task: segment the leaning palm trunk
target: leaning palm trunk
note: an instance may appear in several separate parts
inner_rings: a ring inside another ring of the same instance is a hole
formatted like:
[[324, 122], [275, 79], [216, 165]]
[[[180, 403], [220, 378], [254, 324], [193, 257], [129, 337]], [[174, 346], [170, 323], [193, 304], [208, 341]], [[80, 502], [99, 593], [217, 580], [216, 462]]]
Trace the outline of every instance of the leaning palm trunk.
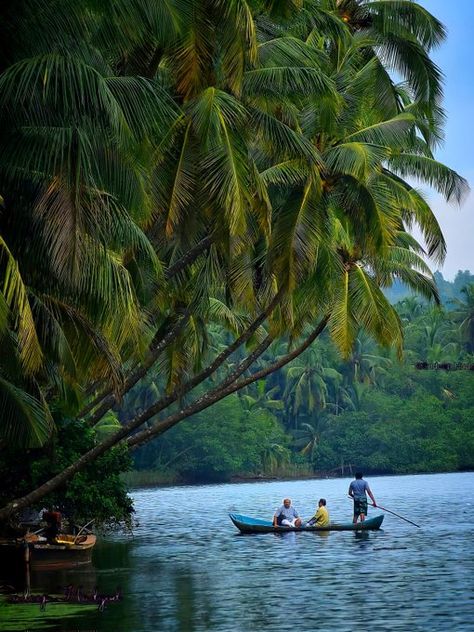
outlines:
[[[259, 356], [266, 350], [273, 340], [271, 336], [267, 337], [247, 359], [240, 363], [236, 370], [230, 374], [221, 387], [217, 387], [176, 415], [172, 415], [156, 427], [154, 432], [149, 435], [143, 436], [136, 443], [142, 443], [171, 428], [180, 421], [208, 407], [232, 393], [237, 391], [280, 368], [303, 352], [320, 334], [324, 329], [330, 316], [326, 316], [316, 328], [299, 347], [266, 369], [262, 369], [253, 375], [238, 382], [234, 381], [252, 365]], [[134, 419], [125, 426], [118, 432], [107, 438], [60, 473], [30, 493], [20, 498], [13, 500], [0, 510], [0, 521], [7, 520], [10, 515], [34, 504], [69, 481], [74, 475], [122, 440], [134, 429], [142, 424], [156, 414], [153, 407], [145, 413]]]
[[125, 442], [127, 446], [136, 448], [167, 431], [184, 419], [206, 409], [229, 395], [242, 389], [257, 381], [262, 379], [280, 369], [303, 353], [316, 339], [324, 330], [331, 316], [327, 315], [321, 321], [300, 345], [277, 361], [243, 379], [237, 380], [255, 361], [266, 350], [273, 340], [269, 337], [259, 345], [255, 351], [230, 374], [228, 378], [219, 385], [191, 404], [177, 413], [132, 436]]
[[[181, 316], [176, 324], [157, 342], [153, 341], [149, 348], [147, 355], [139, 367], [128, 375], [120, 389], [119, 395], [122, 397], [130, 391], [149, 371], [153, 366], [159, 357], [166, 349], [171, 344], [178, 338], [190, 316], [190, 312], [188, 311]], [[87, 425], [93, 426], [100, 421], [105, 414], [118, 402], [118, 395], [109, 389], [100, 394], [91, 404], [83, 409], [79, 416], [84, 417], [91, 409], [93, 412], [87, 419]]]
[[[278, 304], [284, 294], [280, 291], [273, 299], [268, 306], [235, 341], [231, 344], [207, 367], [193, 378], [160, 400], [142, 414], [134, 418], [122, 426], [120, 430], [106, 438], [58, 475], [42, 485], [33, 492], [22, 498], [13, 501], [0, 511], [0, 521], [12, 513], [33, 504], [65, 483], [73, 476], [114, 446], [160, 411], [168, 407], [184, 394], [205, 380], [222, 365], [227, 358], [250, 338], [256, 330], [265, 320]], [[242, 372], [257, 358], [258, 354], [242, 368]], [[268, 338], [265, 349], [270, 343], [272, 338]]]

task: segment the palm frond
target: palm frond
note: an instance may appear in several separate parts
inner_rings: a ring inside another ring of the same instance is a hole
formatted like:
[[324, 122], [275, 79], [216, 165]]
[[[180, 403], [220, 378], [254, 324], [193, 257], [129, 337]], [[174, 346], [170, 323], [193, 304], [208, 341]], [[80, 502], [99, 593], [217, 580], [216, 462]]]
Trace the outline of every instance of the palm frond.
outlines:
[[239, 313], [232, 309], [219, 299], [210, 296], [208, 306], [206, 312], [206, 314], [210, 321], [223, 325], [235, 334], [237, 335], [241, 333], [245, 326], [249, 324], [248, 316]]
[[214, 41], [211, 18], [205, 14], [205, 6], [193, 6], [193, 18], [188, 24], [184, 35], [173, 57], [173, 77], [178, 93], [187, 101], [198, 95], [201, 90], [208, 84], [207, 79], [208, 75], [213, 69], [213, 50], [212, 45]]
[[50, 412], [45, 402], [22, 389], [0, 376], [0, 407], [2, 411], [2, 417], [0, 425], [0, 438], [9, 444], [25, 448], [38, 448], [45, 444], [50, 437], [54, 430], [54, 423]]
[[8, 330], [9, 320], [10, 311], [6, 300], [4, 294], [0, 291], [0, 341]]
[[119, 106], [130, 128], [138, 139], [147, 138], [156, 146], [161, 140], [179, 115], [179, 109], [168, 93], [157, 82], [141, 77], [105, 77], [105, 84]]
[[172, 235], [176, 227], [183, 218], [185, 210], [189, 207], [193, 200], [193, 195], [196, 184], [195, 177], [194, 162], [194, 154], [190, 151], [191, 139], [191, 124], [188, 124], [183, 137], [179, 158], [177, 162], [173, 180], [168, 204], [166, 210], [166, 233], [169, 238]]
[[249, 107], [250, 118], [249, 122], [256, 131], [256, 136], [254, 142], [261, 138], [265, 141], [269, 141], [271, 148], [271, 153], [275, 156], [279, 156], [296, 158], [300, 157], [305, 158], [316, 164], [321, 164], [322, 160], [320, 155], [314, 145], [301, 134], [276, 118], [257, 108], [253, 107]]
[[416, 178], [432, 187], [445, 197], [447, 201], [454, 200], [459, 203], [463, 200], [469, 190], [469, 186], [466, 180], [454, 171], [441, 163], [431, 158], [424, 156], [406, 153], [399, 154], [401, 155], [391, 157], [389, 163], [389, 167], [403, 177], [408, 176]]
[[13, 314], [14, 322], [14, 327], [17, 332], [20, 359], [26, 373], [35, 373], [40, 367], [43, 360], [43, 353], [37, 335], [35, 324], [28, 297], [28, 292], [16, 261], [3, 238], [0, 235], [0, 260], [4, 265], [2, 294], [4, 299], [2, 312], [5, 316], [5, 303]]
[[377, 45], [382, 47], [381, 56], [382, 60], [388, 67], [392, 67], [406, 79], [417, 101], [425, 101], [429, 103], [437, 103], [442, 95], [442, 72], [430, 58], [425, 50], [415, 38], [391, 32], [376, 36]]
[[262, 66], [298, 66], [319, 67], [325, 60], [325, 53], [321, 50], [313, 47], [295, 37], [285, 36], [287, 37], [280, 37], [260, 43], [258, 47], [258, 52], [259, 60]]
[[317, 172], [313, 171], [306, 182], [302, 191], [296, 190], [284, 204], [278, 212], [270, 246], [270, 256], [276, 261], [278, 278], [292, 290], [314, 263], [316, 258], [317, 249], [324, 233], [325, 216], [319, 203], [322, 191], [321, 181]]
[[403, 33], [408, 30], [428, 51], [442, 43], [446, 36], [446, 30], [442, 23], [420, 4], [411, 0], [371, 0], [365, 5], [373, 20], [373, 28], [379, 31]]
[[331, 316], [328, 325], [331, 337], [345, 358], [349, 355], [358, 329], [358, 324], [355, 320], [352, 311], [349, 272], [345, 270], [339, 282], [335, 288], [334, 295], [334, 301], [331, 312]]
[[266, 186], [273, 185], [277, 185], [283, 187], [289, 187], [297, 185], [303, 185], [307, 179], [309, 174], [308, 165], [301, 161], [297, 160], [289, 160], [284, 162], [276, 164], [264, 170], [264, 171], [259, 174]]
[[334, 90], [332, 80], [325, 75], [324, 72], [317, 68], [302, 66], [300, 67], [282, 65], [255, 69], [246, 72], [244, 78], [244, 93], [250, 95], [265, 95], [269, 97], [281, 95], [285, 96], [289, 95], [298, 96], [323, 95], [332, 93]]
[[371, 145], [361, 142], [344, 142], [327, 150], [323, 155], [325, 161], [332, 172], [336, 173], [349, 175], [359, 180], [363, 180], [388, 157], [388, 150], [382, 147]]
[[246, 216], [251, 200], [250, 182], [251, 178], [249, 159], [241, 128], [247, 112], [232, 96], [214, 88], [208, 88], [192, 106], [191, 113], [196, 131], [204, 142], [202, 164], [205, 186], [211, 198], [224, 213], [232, 237], [244, 234], [247, 221]]
[[386, 120], [372, 125], [363, 129], [360, 129], [346, 137], [345, 141], [354, 142], [361, 142], [384, 147], [403, 147], [406, 136], [413, 128], [415, 121], [414, 116], [407, 112], [403, 112], [389, 120]]
[[222, 71], [225, 77], [225, 82], [234, 94], [240, 94], [244, 72], [247, 63], [254, 66], [257, 58], [257, 46], [256, 29], [252, 12], [246, 0], [214, 0], [218, 11], [223, 17], [219, 31]]
[[381, 344], [387, 346], [391, 345], [395, 346], [399, 355], [402, 353], [403, 333], [398, 315], [375, 282], [360, 266], [356, 265], [352, 267], [349, 274], [350, 278], [351, 309], [354, 320], [361, 326]]

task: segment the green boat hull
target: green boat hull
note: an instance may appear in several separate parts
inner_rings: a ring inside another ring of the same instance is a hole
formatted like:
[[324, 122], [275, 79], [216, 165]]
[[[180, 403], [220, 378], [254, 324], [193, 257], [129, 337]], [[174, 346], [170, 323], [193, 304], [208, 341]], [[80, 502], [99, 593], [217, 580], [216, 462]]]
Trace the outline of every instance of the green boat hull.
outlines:
[[241, 533], [249, 534], [266, 533], [281, 533], [307, 531], [309, 532], [334, 531], [358, 531], [379, 530], [385, 517], [381, 515], [366, 519], [364, 522], [352, 523], [336, 523], [332, 522], [326, 527], [311, 526], [301, 527], [288, 527], [282, 526], [274, 527], [271, 521], [252, 518], [251, 517], [233, 513], [228, 515], [235, 526], [239, 529]]

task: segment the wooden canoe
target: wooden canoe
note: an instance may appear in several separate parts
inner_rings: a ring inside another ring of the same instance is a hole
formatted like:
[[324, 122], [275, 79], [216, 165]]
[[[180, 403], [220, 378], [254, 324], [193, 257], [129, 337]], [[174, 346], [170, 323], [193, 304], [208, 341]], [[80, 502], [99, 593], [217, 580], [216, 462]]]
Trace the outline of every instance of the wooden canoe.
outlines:
[[262, 533], [278, 533], [306, 531], [312, 532], [327, 531], [357, 531], [376, 530], [380, 528], [383, 522], [384, 516], [380, 515], [373, 518], [367, 518], [364, 522], [352, 523], [338, 523], [332, 522], [326, 527], [309, 526], [303, 527], [288, 527], [282, 526], [274, 527], [271, 521], [253, 518], [251, 517], [233, 513], [229, 515], [234, 525], [243, 533], [251, 534]]
[[61, 534], [53, 540], [48, 541], [34, 534], [27, 534], [23, 537], [12, 540], [0, 540], [0, 557], [4, 559], [8, 557], [18, 562], [26, 561], [25, 551], [27, 547], [29, 563], [32, 569], [68, 568], [90, 563], [92, 559], [92, 551], [96, 541], [96, 535], [78, 535]]

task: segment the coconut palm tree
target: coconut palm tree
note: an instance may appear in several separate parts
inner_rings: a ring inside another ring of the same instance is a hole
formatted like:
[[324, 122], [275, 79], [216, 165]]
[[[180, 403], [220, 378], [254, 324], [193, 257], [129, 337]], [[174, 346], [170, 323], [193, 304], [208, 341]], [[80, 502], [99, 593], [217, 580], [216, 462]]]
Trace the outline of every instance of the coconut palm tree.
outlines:
[[322, 433], [327, 419], [324, 415], [317, 415], [311, 422], [307, 423], [306, 422], [302, 423], [296, 435], [295, 442], [295, 447], [299, 448], [300, 453], [308, 458], [312, 466], [315, 468], [319, 446], [321, 442]]
[[256, 384], [254, 396], [245, 393], [240, 396], [241, 403], [245, 411], [249, 414], [259, 409], [264, 410], [273, 414], [277, 411], [281, 411], [284, 407], [283, 401], [275, 398], [279, 391], [279, 387], [275, 387], [266, 391], [264, 380], [262, 380]]
[[461, 289], [461, 291], [464, 296], [463, 300], [456, 299], [452, 300], [455, 307], [454, 313], [452, 315], [453, 319], [459, 324], [459, 328], [467, 353], [474, 353], [474, 284], [468, 284]]
[[364, 382], [376, 385], [393, 362], [388, 358], [378, 354], [374, 348], [374, 343], [364, 332], [360, 332], [355, 340], [352, 350], [344, 365], [344, 372], [348, 385], [357, 382]]
[[337, 41], [338, 55], [336, 61], [327, 53], [323, 41], [310, 38], [305, 44], [325, 59], [325, 66], [338, 87], [339, 101], [308, 98], [299, 113], [303, 133], [319, 152], [318, 163], [309, 167], [293, 161], [282, 162], [263, 171], [262, 179], [277, 189], [273, 212], [275, 224], [270, 242], [269, 255], [271, 263], [290, 288], [303, 287], [308, 301], [315, 301], [315, 293], [309, 291], [305, 279], [316, 282], [315, 269], [329, 281], [337, 306], [332, 312], [330, 330], [344, 353], [348, 354], [357, 329], [356, 320], [379, 338], [402, 340], [398, 317], [379, 289], [389, 286], [394, 278], [400, 279], [428, 298], [437, 298], [437, 291], [429, 270], [421, 258], [422, 249], [405, 229], [414, 221], [420, 225], [431, 253], [443, 259], [445, 244], [434, 215], [417, 191], [402, 178], [409, 176], [423, 179], [449, 197], [461, 198], [466, 188], [466, 181], [433, 159], [429, 145], [417, 132], [425, 127], [426, 117], [415, 103], [407, 103], [399, 114], [385, 116], [376, 87], [377, 76], [372, 60], [367, 61], [357, 44]]
[[413, 295], [405, 298], [397, 304], [397, 309], [400, 316], [402, 322], [409, 324], [424, 312], [424, 305], [419, 301], [418, 297]]
[[[174, 264], [179, 249], [172, 239], [156, 254], [160, 241], [153, 238], [161, 225], [163, 195], [167, 190], [163, 159], [175, 175], [166, 204], [168, 233], [181, 204], [183, 152], [171, 160], [177, 137], [191, 139], [191, 120], [201, 104], [201, 115], [215, 117], [210, 123], [216, 139], [208, 138], [207, 122], [200, 119], [201, 137], [192, 141], [212, 148], [205, 161], [216, 160], [214, 172], [236, 190], [218, 204], [231, 204], [237, 214], [254, 195], [243, 191], [245, 176], [234, 178], [235, 161], [244, 159], [233, 127], [243, 111], [231, 94], [217, 90], [215, 106], [204, 112], [207, 97], [216, 85], [211, 81], [194, 94], [185, 84], [193, 74], [186, 42], [192, 32], [204, 35], [200, 28], [209, 7], [215, 18], [223, 3], [209, 1], [192, 23], [189, 1], [164, 5], [138, 0], [131, 3], [113, 3], [91, 10], [90, 3], [52, 3], [41, 9], [29, 2], [7, 16], [5, 38], [17, 28], [17, 38], [1, 61], [2, 119], [0, 174], [3, 209], [0, 224], [5, 272], [5, 296], [22, 363], [47, 387], [51, 395], [64, 394], [73, 382], [110, 381], [117, 390], [123, 379], [120, 364], [138, 351], [151, 336], [150, 324], [160, 329], [176, 306], [174, 296], [166, 307], [156, 289], [164, 284], [160, 257]], [[180, 371], [193, 366], [203, 343], [202, 319], [198, 314], [189, 319], [179, 345], [169, 349], [170, 382], [175, 382]], [[237, 89], [239, 71], [229, 62], [239, 44], [228, 33], [235, 21], [234, 33], [240, 33], [246, 16], [238, 14], [238, 3], [226, 3], [226, 28], [220, 32], [230, 46], [208, 44], [226, 79]], [[199, 281], [193, 280], [201, 297], [220, 264], [217, 260], [210, 274], [205, 267], [194, 271]], [[43, 21], [42, 38], [27, 37], [40, 17]], [[166, 80], [170, 67], [179, 67], [176, 84]], [[183, 88], [175, 102], [165, 88]], [[212, 218], [197, 224], [202, 231], [212, 227]], [[188, 225], [186, 246], [198, 232]], [[189, 297], [178, 287], [178, 303]], [[179, 106], [197, 97], [186, 112]], [[189, 159], [204, 162], [199, 152]], [[134, 27], [123, 29], [132, 17]], [[223, 189], [216, 180], [214, 191]]]
[[300, 415], [311, 417], [326, 408], [327, 400], [337, 383], [342, 380], [342, 376], [334, 369], [325, 366], [320, 352], [316, 348], [312, 348], [307, 351], [297, 360], [289, 364], [286, 370], [286, 388], [283, 396], [286, 402], [288, 413], [290, 410], [296, 429], [298, 421]]
[[300, 413], [312, 413], [325, 407], [327, 392], [327, 387], [321, 374], [322, 368], [319, 357], [317, 359], [315, 350], [310, 350], [306, 355], [306, 362], [297, 364], [289, 367], [286, 372], [287, 385], [283, 396], [285, 397], [287, 408], [291, 411], [295, 430], [298, 426], [298, 418]]
[[273, 474], [278, 468], [284, 466], [289, 460], [290, 456], [289, 449], [277, 442], [273, 441], [269, 437], [269, 441], [263, 446], [261, 453], [261, 460], [264, 471]]
[[[444, 40], [446, 33], [443, 24], [419, 4], [410, 0], [329, 0], [321, 3], [337, 13], [364, 48], [366, 58], [376, 60], [379, 89], [383, 90], [386, 105], [391, 104], [396, 107], [397, 97], [389, 73], [394, 70], [405, 79], [416, 101], [436, 105], [442, 93], [441, 84], [442, 73], [429, 57], [429, 52]], [[437, 108], [433, 112], [433, 123], [441, 112]]]

